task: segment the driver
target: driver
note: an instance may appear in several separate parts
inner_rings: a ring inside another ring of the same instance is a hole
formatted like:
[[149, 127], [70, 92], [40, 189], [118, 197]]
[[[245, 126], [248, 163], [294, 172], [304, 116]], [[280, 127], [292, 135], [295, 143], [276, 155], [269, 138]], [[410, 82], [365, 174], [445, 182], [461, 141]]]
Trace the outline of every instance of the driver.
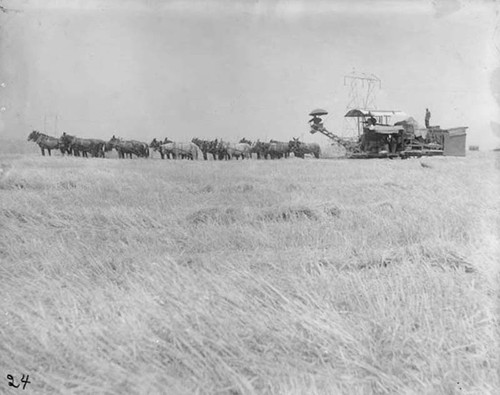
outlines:
[[323, 125], [322, 120], [319, 116], [315, 115], [314, 115], [312, 119], [308, 122], [312, 124], [311, 125], [312, 129], [319, 131], [324, 130], [324, 126]]
[[370, 112], [369, 114], [369, 118], [364, 122], [367, 124], [367, 128], [372, 131], [375, 130], [375, 126], [377, 123], [376, 119], [375, 118]]

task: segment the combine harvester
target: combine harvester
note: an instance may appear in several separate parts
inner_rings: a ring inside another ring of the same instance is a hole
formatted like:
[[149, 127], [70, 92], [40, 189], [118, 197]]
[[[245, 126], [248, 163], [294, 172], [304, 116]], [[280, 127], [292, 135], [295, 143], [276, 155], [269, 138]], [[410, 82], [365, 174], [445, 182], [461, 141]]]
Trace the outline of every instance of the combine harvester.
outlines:
[[[401, 158], [429, 156], [465, 156], [466, 150], [466, 127], [456, 127], [442, 130], [439, 126], [431, 126], [427, 128], [420, 127], [414, 118], [406, 116], [405, 112], [397, 111], [354, 109], [348, 111], [345, 117], [357, 118], [358, 134], [358, 139], [349, 139], [340, 137], [328, 131], [324, 126], [320, 117], [327, 114], [326, 110], [318, 109], [313, 111], [309, 115], [313, 117], [310, 121], [311, 125], [310, 134], [319, 132], [331, 139], [334, 143], [344, 147], [348, 158], [360, 159], [373, 158]], [[403, 120], [390, 125], [392, 117], [406, 118]]]

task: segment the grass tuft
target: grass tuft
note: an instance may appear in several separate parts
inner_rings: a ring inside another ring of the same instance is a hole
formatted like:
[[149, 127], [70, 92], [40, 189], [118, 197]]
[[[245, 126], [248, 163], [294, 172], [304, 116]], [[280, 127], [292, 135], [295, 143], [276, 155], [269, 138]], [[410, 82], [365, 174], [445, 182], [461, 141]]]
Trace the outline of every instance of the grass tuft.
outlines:
[[197, 210], [186, 217], [187, 222], [192, 224], [209, 223], [213, 223], [225, 225], [233, 223], [237, 220], [236, 211], [232, 208], [223, 208], [214, 207], [210, 208], [204, 208]]

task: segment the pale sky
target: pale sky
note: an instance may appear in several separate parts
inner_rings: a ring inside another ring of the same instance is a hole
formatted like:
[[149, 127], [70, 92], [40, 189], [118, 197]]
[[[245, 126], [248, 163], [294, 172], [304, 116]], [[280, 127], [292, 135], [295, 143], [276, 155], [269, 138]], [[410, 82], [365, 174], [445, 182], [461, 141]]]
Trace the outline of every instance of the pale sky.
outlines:
[[290, 1], [255, 1], [55, 0], [3, 0], [2, 5], [8, 12], [0, 12], [0, 136], [10, 138], [25, 138], [33, 128], [58, 137], [63, 131], [81, 136], [108, 139], [113, 135], [150, 142], [153, 137], [189, 140], [194, 137], [236, 140], [240, 138], [286, 140], [300, 136], [306, 141], [328, 142], [327, 137], [308, 134], [309, 110], [320, 107], [331, 112], [324, 125], [333, 132], [342, 136], [349, 90], [344, 84], [344, 76], [353, 70], [378, 76], [383, 83], [375, 98], [378, 109], [401, 110], [423, 123], [426, 106], [432, 112], [431, 124], [443, 127], [468, 126], [468, 144], [479, 144], [485, 149], [500, 145], [500, 136], [495, 136], [491, 124], [500, 122], [499, 93], [500, 39], [498, 2], [483, 0], [419, 1], [415, 0], [381, 1]]

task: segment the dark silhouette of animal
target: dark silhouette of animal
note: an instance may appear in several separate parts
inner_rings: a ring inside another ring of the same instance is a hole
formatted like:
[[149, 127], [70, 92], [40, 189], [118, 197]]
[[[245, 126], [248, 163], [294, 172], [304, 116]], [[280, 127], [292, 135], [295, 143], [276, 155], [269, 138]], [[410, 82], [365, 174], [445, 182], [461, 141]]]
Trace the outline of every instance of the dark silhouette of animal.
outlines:
[[257, 159], [267, 159], [270, 143], [264, 142], [259, 141], [261, 140], [257, 140], [257, 141], [253, 143], [251, 147], [251, 151], [252, 153], [256, 153], [257, 157]]
[[227, 143], [225, 142], [222, 139], [218, 141], [216, 148], [217, 155], [219, 160], [227, 160], [231, 159], [231, 157], [227, 149]]
[[149, 145], [149, 147], [153, 149], [153, 151], [160, 152], [161, 156], [162, 159], [164, 159], [164, 156], [160, 151], [160, 148], [162, 144], [162, 142], [157, 140], [158, 139], [154, 138]]
[[298, 138], [293, 138], [289, 143], [289, 148], [291, 152], [293, 152], [296, 157], [303, 158], [305, 157], [305, 154], [312, 154], [316, 159], [320, 157], [321, 150], [319, 144], [315, 143], [310, 143], [300, 142]]
[[147, 143], [135, 140], [128, 140], [125, 142], [131, 144], [134, 146], [134, 150], [138, 152], [140, 157], [148, 158], [150, 156], [150, 152], [149, 147]]
[[160, 153], [161, 159], [165, 159], [165, 155], [167, 159], [172, 159], [172, 153], [168, 151], [161, 150], [161, 146], [168, 143], [172, 143], [172, 141], [167, 137], [162, 141], [164, 142], [157, 140], [155, 137], [152, 141], [149, 146], [151, 148], [155, 151]]
[[217, 156], [217, 143], [218, 145], [217, 139], [215, 140], [204, 140], [196, 138], [192, 138], [192, 142], [198, 146], [202, 152], [204, 160], [208, 160], [208, 154], [212, 155], [214, 160], [216, 160]]
[[113, 135], [111, 139], [106, 144], [106, 151], [111, 151], [109, 150], [114, 149], [117, 151], [119, 158], [132, 158], [132, 155], [136, 155], [138, 157], [148, 158], [150, 154], [149, 147], [146, 143], [134, 140], [125, 140], [118, 138]]
[[277, 141], [275, 140], [270, 140], [270, 144], [267, 152], [271, 158], [272, 159], [288, 158], [291, 151], [290, 150], [289, 143]]
[[79, 156], [88, 157], [88, 153], [93, 157], [98, 157], [103, 158], [105, 150], [106, 143], [104, 140], [96, 139], [79, 138], [75, 136], [67, 134], [64, 132], [61, 137], [62, 146], [65, 151], [69, 154], [73, 154], [75, 156]]
[[245, 143], [251, 146], [252, 146], [252, 141], [249, 140], [245, 138], [243, 138], [238, 142], [241, 143]]
[[51, 156], [51, 150], [55, 149], [59, 149], [64, 156], [64, 151], [62, 147], [61, 140], [58, 138], [52, 137], [34, 130], [29, 134], [27, 141], [32, 141], [39, 145], [42, 155], [45, 156], [45, 148], [48, 152], [49, 156]]

